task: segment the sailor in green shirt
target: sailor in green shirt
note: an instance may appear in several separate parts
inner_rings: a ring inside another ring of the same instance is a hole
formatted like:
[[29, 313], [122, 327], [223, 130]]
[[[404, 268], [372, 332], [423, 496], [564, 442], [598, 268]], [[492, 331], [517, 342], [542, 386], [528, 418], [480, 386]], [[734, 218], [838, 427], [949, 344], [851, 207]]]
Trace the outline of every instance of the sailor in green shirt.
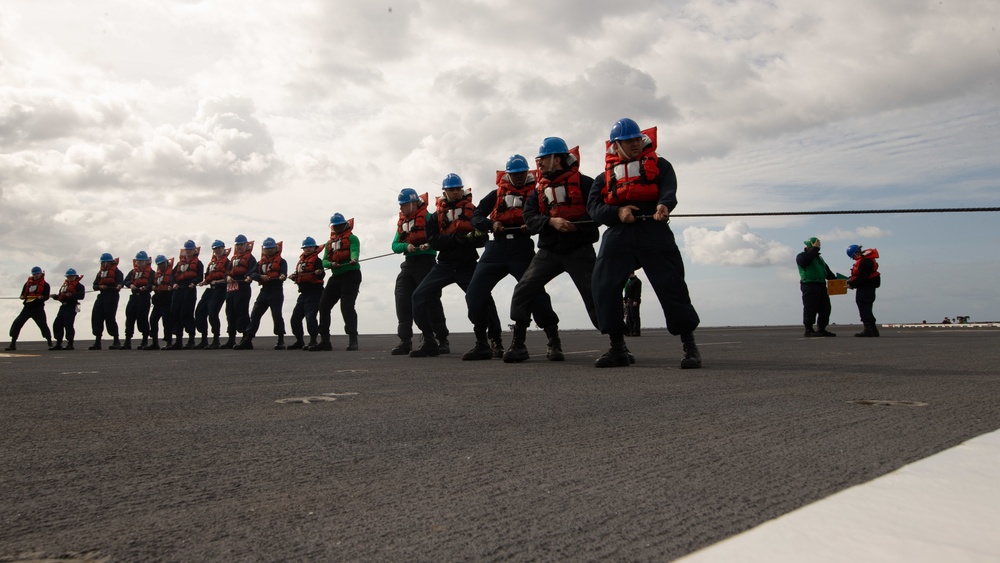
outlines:
[[321, 298], [319, 313], [319, 328], [320, 342], [308, 347], [308, 351], [331, 351], [330, 330], [332, 308], [339, 302], [345, 325], [345, 331], [349, 339], [347, 351], [358, 351], [358, 320], [355, 306], [362, 279], [359, 261], [360, 247], [359, 238], [352, 233], [354, 224], [353, 218], [348, 220], [340, 213], [335, 213], [330, 219], [331, 236], [325, 247], [323, 258], [323, 267], [330, 270], [331, 274]]
[[[831, 304], [827, 288], [826, 280], [837, 278], [820, 255], [821, 242], [816, 236], [804, 241], [805, 250], [797, 255], [796, 261], [800, 275], [800, 287], [802, 295], [803, 311], [804, 337], [832, 337], [837, 335], [826, 330], [829, 321], [831, 310]], [[817, 329], [812, 328], [815, 322]]]
[[[397, 332], [400, 342], [391, 352], [392, 355], [408, 355], [412, 349], [413, 323], [412, 297], [415, 290], [434, 266], [436, 252], [429, 244], [427, 238], [426, 225], [430, 218], [426, 194], [421, 198], [413, 188], [403, 188], [399, 194], [398, 199], [400, 210], [396, 233], [391, 246], [393, 252], [405, 256], [395, 283], [394, 294], [397, 319]], [[431, 308], [427, 313], [438, 341], [448, 338], [443, 308], [438, 290], [436, 297], [427, 304]]]

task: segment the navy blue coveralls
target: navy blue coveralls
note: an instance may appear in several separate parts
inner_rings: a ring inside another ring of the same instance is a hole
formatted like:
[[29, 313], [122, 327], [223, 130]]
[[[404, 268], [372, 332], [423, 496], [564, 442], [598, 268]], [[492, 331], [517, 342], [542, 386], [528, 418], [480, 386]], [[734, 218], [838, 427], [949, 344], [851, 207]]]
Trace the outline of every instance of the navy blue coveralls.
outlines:
[[597, 307], [598, 326], [602, 333], [618, 336], [624, 335], [622, 291], [627, 280], [635, 269], [642, 268], [663, 309], [669, 332], [676, 336], [694, 331], [701, 321], [691, 302], [684, 276], [684, 264], [673, 234], [667, 222], [650, 219], [638, 219], [638, 216], [653, 216], [659, 203], [672, 211], [677, 205], [676, 193], [677, 181], [672, 165], [661, 156], [656, 163], [661, 175], [655, 180], [659, 187], [659, 199], [655, 202], [628, 203], [640, 208], [632, 214], [637, 217], [636, 223], [622, 224], [618, 217], [619, 206], [606, 204], [602, 195], [605, 184], [605, 173], [598, 174], [589, 195], [587, 207], [589, 213], [597, 222], [609, 226], [603, 235], [592, 279], [594, 297]]
[[131, 292], [125, 310], [126, 318], [125, 337], [127, 342], [133, 337], [137, 324], [139, 332], [145, 340], [148, 336], [150, 331], [149, 318], [151, 303], [151, 291], [155, 269], [151, 271], [149, 282], [141, 288], [134, 285], [135, 271], [134, 267], [124, 278], [124, 287], [129, 288]]
[[[244, 340], [252, 340], [255, 336], [264, 313], [270, 308], [275, 335], [282, 336], [286, 333], [282, 312], [284, 298], [283, 279], [268, 279], [266, 274], [262, 275], [260, 271], [260, 261], [257, 266], [250, 274], [251, 279], [261, 284], [261, 288], [250, 315], [250, 323], [244, 333]], [[282, 258], [280, 262], [280, 275], [287, 277], [287, 261]]]

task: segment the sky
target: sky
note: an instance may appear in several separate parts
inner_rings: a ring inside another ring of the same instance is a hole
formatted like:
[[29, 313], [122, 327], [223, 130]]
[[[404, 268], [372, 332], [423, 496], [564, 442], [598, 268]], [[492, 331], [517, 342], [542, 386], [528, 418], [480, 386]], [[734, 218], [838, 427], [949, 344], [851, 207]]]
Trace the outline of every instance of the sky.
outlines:
[[[138, 250], [175, 257], [188, 238], [207, 249], [216, 238], [231, 244], [237, 234], [285, 241], [285, 258], [294, 263], [303, 237], [327, 238], [332, 213], [354, 217], [364, 259], [389, 253], [398, 211], [396, 196], [403, 186], [436, 196], [447, 173], [459, 173], [477, 201], [494, 189], [494, 172], [515, 152], [533, 158], [544, 136], [559, 136], [581, 149], [581, 172], [594, 177], [603, 170], [604, 142], [613, 123], [624, 116], [658, 130], [660, 153], [678, 173], [678, 214], [1000, 206], [1000, 3], [993, 1], [635, 1], [555, 0], [533, 3], [496, 0], [397, 1], [127, 0], [4, 0], [0, 5], [0, 234], [8, 252], [0, 265], [0, 297], [16, 297], [32, 266], [41, 266], [55, 287], [70, 266], [92, 283], [102, 252], [110, 252], [127, 265]], [[945, 316], [1000, 321], [997, 213], [675, 218], [670, 222], [685, 260], [687, 283], [704, 326], [793, 325], [801, 323], [801, 301], [794, 259], [807, 237], [818, 236], [831, 269], [848, 274], [850, 243], [879, 249], [883, 281], [874, 309], [880, 323], [938, 321]], [[366, 260], [358, 307], [361, 333], [395, 332], [392, 290], [401, 257]], [[590, 328], [580, 297], [564, 275], [548, 286], [563, 329]], [[469, 331], [463, 294], [453, 285], [443, 295], [451, 331]], [[833, 297], [833, 323], [858, 323], [853, 294]], [[666, 326], [648, 283], [643, 306], [644, 327]], [[514, 280], [508, 277], [494, 293], [505, 320]], [[21, 302], [1, 299], [0, 326], [13, 321]], [[76, 328], [88, 334], [91, 298], [85, 301]], [[296, 288], [287, 284], [284, 317], [290, 318]], [[332, 330], [339, 334], [343, 320], [335, 309]], [[39, 337], [29, 323], [21, 339]], [[259, 334], [271, 332], [267, 317]]]

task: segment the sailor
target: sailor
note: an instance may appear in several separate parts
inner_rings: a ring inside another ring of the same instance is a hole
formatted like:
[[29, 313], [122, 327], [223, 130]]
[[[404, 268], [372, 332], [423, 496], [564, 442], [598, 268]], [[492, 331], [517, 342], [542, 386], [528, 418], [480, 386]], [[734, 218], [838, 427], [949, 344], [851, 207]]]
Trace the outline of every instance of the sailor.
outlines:
[[[53, 325], [55, 344], [48, 350], [74, 350], [75, 329], [74, 325], [76, 316], [79, 311], [79, 302], [84, 299], [86, 288], [81, 282], [83, 276], [77, 274], [76, 269], [70, 268], [65, 272], [65, 280], [58, 292], [53, 297], [61, 303]], [[67, 346], [63, 347], [62, 343], [64, 332]]]
[[[195, 345], [194, 339], [195, 323], [194, 315], [197, 299], [197, 288], [204, 278], [204, 264], [199, 260], [200, 248], [193, 240], [187, 240], [181, 249], [178, 261], [174, 267], [173, 292], [171, 303], [171, 322], [175, 338], [170, 350], [179, 350], [183, 348], [193, 349]], [[187, 345], [182, 342], [185, 331], [188, 335]]]
[[284, 337], [285, 329], [282, 313], [282, 309], [284, 297], [283, 284], [287, 277], [287, 262], [281, 256], [282, 242], [276, 242], [273, 238], [267, 237], [262, 244], [262, 254], [256, 268], [250, 275], [251, 279], [257, 282], [261, 288], [252, 310], [250, 322], [240, 342], [233, 347], [237, 350], [248, 350], [253, 349], [252, 341], [255, 336], [264, 313], [269, 309], [272, 317], [274, 334], [278, 336], [278, 340], [274, 350], [285, 350]]
[[702, 362], [693, 334], [701, 320], [691, 302], [684, 276], [684, 264], [673, 234], [668, 224], [670, 213], [677, 204], [677, 179], [671, 163], [657, 155], [656, 128], [642, 130], [634, 120], [625, 117], [614, 124], [606, 144], [605, 171], [596, 177], [588, 198], [588, 212], [597, 222], [608, 226], [603, 236], [593, 275], [593, 288], [600, 331], [610, 336], [611, 349], [596, 361], [596, 367], [626, 367], [634, 360], [625, 345], [622, 294], [626, 281], [637, 266], [643, 269], [662, 306], [669, 332], [681, 338], [684, 355], [680, 364], [681, 369], [700, 368]]
[[[291, 329], [296, 339], [287, 349], [293, 350], [298, 349], [304, 349], [317, 344], [318, 326], [318, 314], [323, 291], [323, 280], [325, 276], [325, 272], [319, 252], [321, 248], [313, 237], [308, 236], [303, 240], [301, 248], [302, 252], [296, 265], [295, 269], [289, 277], [298, 287], [299, 294], [291, 316]], [[304, 342], [303, 319], [310, 338], [308, 345]]]
[[20, 294], [23, 305], [21, 312], [12, 323], [9, 334], [11, 338], [11, 343], [4, 351], [15, 351], [17, 341], [22, 327], [29, 319], [33, 320], [40, 330], [42, 335], [46, 339], [48, 346], [52, 347], [52, 340], [45, 313], [44, 304], [51, 294], [51, 288], [44, 278], [44, 272], [41, 267], [36, 266], [31, 269], [31, 273], [24, 285]]
[[133, 267], [124, 278], [123, 286], [131, 290], [125, 311], [126, 317], [125, 340], [120, 349], [132, 349], [131, 342], [137, 325], [142, 338], [142, 343], [136, 348], [141, 350], [148, 345], [149, 328], [149, 318], [153, 280], [153, 272], [150, 258], [145, 251], [138, 251], [133, 260]]
[[252, 254], [254, 241], [248, 241], [246, 236], [240, 234], [235, 237], [232, 259], [227, 263], [226, 311], [228, 340], [219, 348], [226, 349], [232, 349], [237, 342], [236, 337], [237, 333], [244, 334], [250, 322], [251, 286], [249, 274], [255, 270], [257, 266], [256, 258]]
[[162, 319], [165, 347], [169, 348], [172, 343], [172, 331], [173, 327], [171, 315], [174, 281], [174, 258], [167, 259], [164, 255], [157, 255], [154, 261], [155, 267], [153, 274], [151, 303], [152, 307], [149, 322], [149, 332], [151, 339], [151, 343], [143, 347], [144, 350], [160, 350], [158, 335], [159, 326]]
[[345, 330], [349, 340], [346, 351], [358, 351], [358, 318], [355, 306], [359, 294], [362, 277], [359, 261], [360, 251], [360, 242], [357, 236], [353, 234], [354, 218], [347, 219], [339, 212], [333, 214], [330, 219], [330, 238], [324, 246], [323, 267], [330, 270], [330, 278], [322, 293], [319, 312], [319, 333], [321, 341], [317, 344], [308, 346], [308, 351], [331, 351], [330, 330], [332, 308], [339, 302]]
[[[227, 277], [230, 249], [226, 248], [224, 241], [216, 240], [211, 245], [212, 255], [209, 263], [205, 270], [204, 279], [198, 285], [207, 286], [198, 303], [195, 310], [195, 328], [201, 335], [200, 341], [194, 348], [199, 349], [216, 349], [220, 347], [219, 337], [221, 329], [220, 313], [226, 302], [227, 290]], [[210, 326], [212, 331], [212, 342], [208, 343], [207, 334]]]
[[106, 326], [108, 334], [113, 337], [113, 342], [109, 349], [114, 350], [120, 348], [119, 331], [116, 315], [121, 290], [124, 282], [124, 275], [117, 267], [120, 259], [114, 257], [109, 253], [103, 253], [100, 258], [100, 268], [93, 284], [93, 290], [98, 292], [92, 311], [92, 332], [95, 337], [95, 342], [88, 350], [101, 350], [102, 346], [101, 340], [104, 328]]

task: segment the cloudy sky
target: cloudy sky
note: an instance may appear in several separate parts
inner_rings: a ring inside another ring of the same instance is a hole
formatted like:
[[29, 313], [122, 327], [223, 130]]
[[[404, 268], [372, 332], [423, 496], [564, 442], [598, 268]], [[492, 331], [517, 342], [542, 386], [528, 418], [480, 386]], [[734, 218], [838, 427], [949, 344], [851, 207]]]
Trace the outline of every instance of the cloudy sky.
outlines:
[[[613, 121], [626, 116], [659, 129], [660, 153], [674, 164], [679, 178], [679, 214], [739, 212], [999, 206], [1000, 194], [1000, 4], [994, 1], [634, 1], [552, 0], [537, 3], [481, 0], [304, 1], [283, 3], [257, 0], [5, 0], [0, 6], [0, 234], [8, 251], [0, 267], [0, 296], [16, 296], [31, 266], [41, 265], [56, 286], [68, 266], [93, 279], [101, 252], [111, 252], [126, 264], [138, 250], [174, 256], [187, 238], [207, 248], [214, 239], [275, 237], [294, 250], [306, 235], [323, 239], [334, 211], [355, 218], [364, 258], [389, 253], [402, 186], [436, 194], [446, 173], [459, 173], [478, 200], [493, 188], [494, 172], [513, 152], [533, 156], [544, 136], [557, 135], [581, 147], [583, 171], [593, 177], [602, 170], [603, 142]], [[843, 250], [852, 242], [880, 249], [884, 282], [875, 309], [879, 322], [938, 321], [945, 316], [972, 315], [973, 320], [1000, 320], [997, 213], [675, 219], [671, 222], [686, 259], [688, 284], [705, 325], [799, 324], [802, 313], [794, 257], [808, 236], [822, 237], [828, 263], [845, 274], [851, 266]], [[394, 332], [392, 287], [400, 258], [388, 257], [366, 261], [359, 310], [362, 333]], [[586, 315], [571, 283], [558, 283], [551, 291], [564, 328], [586, 328]], [[461, 292], [445, 290], [451, 329], [468, 330]], [[858, 322], [852, 294], [834, 299], [834, 322]], [[644, 325], [665, 325], [647, 288]], [[21, 304], [0, 299], [0, 323], [10, 323]], [[505, 318], [513, 281], [508, 278], [495, 292]], [[76, 325], [89, 333], [89, 304]], [[294, 287], [287, 287], [285, 317], [291, 314]]]

